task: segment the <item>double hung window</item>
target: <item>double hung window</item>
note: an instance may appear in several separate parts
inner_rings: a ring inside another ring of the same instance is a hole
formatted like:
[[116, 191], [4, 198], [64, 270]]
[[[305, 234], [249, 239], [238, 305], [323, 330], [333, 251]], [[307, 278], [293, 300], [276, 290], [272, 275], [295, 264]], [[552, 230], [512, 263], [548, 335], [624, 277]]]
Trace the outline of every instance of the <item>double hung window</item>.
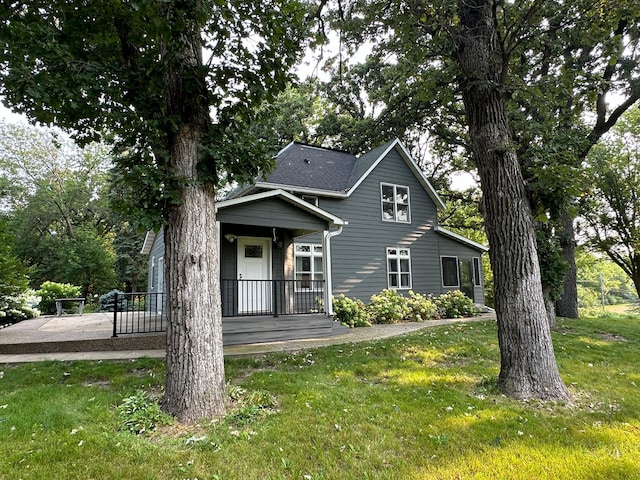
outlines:
[[316, 244], [295, 244], [295, 270], [296, 290], [314, 289], [314, 290], [322, 288], [320, 282], [324, 279], [323, 272], [322, 249], [322, 245]]
[[410, 223], [410, 210], [409, 187], [391, 184], [381, 183], [382, 220], [386, 221], [406, 223]]
[[412, 284], [411, 271], [410, 250], [405, 248], [389, 247], [387, 249], [387, 262], [388, 288], [393, 289], [410, 289]]

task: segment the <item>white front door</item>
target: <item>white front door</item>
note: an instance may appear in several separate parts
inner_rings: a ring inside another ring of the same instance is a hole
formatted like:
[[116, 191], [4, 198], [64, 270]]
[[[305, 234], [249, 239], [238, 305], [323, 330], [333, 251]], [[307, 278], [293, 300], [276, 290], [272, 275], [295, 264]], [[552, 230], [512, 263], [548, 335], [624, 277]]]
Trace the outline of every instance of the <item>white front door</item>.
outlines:
[[237, 268], [239, 284], [238, 307], [239, 313], [271, 313], [271, 286], [269, 281], [271, 277], [271, 239], [256, 237], [238, 237], [237, 243], [238, 247]]

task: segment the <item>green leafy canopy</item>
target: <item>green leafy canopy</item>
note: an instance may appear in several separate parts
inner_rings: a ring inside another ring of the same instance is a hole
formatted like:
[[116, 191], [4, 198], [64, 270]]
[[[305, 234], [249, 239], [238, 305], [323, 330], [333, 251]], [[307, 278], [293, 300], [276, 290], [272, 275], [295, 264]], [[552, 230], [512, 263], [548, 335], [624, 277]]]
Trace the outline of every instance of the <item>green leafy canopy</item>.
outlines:
[[[131, 210], [146, 227], [159, 226], [166, 207], [176, 201], [175, 191], [182, 180], [171, 170], [169, 148], [172, 135], [203, 105], [212, 113], [204, 122], [199, 155], [200, 181], [217, 183], [221, 172], [227, 181], [242, 181], [252, 177], [268, 164], [269, 142], [250, 141], [245, 132], [255, 106], [286, 85], [290, 68], [297, 59], [307, 37], [307, 5], [298, 1], [258, 0], [222, 2], [211, 0], [185, 0], [177, 2], [102, 0], [43, 0], [30, 2], [3, 2], [0, 8], [0, 38], [4, 52], [0, 77], [0, 93], [8, 106], [32, 119], [71, 130], [78, 141], [111, 140], [119, 157], [117, 164], [118, 179], [136, 200]], [[192, 45], [201, 61], [188, 63], [178, 54], [194, 28], [200, 31], [200, 45]], [[167, 88], [171, 75], [178, 70], [181, 76], [179, 95]], [[170, 96], [188, 100], [172, 106]]]

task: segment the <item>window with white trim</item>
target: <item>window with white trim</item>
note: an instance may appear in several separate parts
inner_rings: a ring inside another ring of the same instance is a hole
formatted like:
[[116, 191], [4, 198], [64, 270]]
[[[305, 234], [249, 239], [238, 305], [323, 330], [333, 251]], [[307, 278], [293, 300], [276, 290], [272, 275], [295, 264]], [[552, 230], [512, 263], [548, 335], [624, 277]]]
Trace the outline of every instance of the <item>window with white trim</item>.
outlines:
[[387, 263], [388, 285], [388, 289], [410, 289], [412, 284], [411, 271], [410, 250], [406, 248], [391, 247], [387, 247]]
[[295, 283], [296, 290], [317, 289], [321, 287], [320, 281], [324, 280], [323, 272], [322, 249], [322, 245], [318, 244], [300, 244], [296, 243], [294, 246], [295, 258], [295, 264], [294, 273], [296, 282]]
[[480, 286], [481, 284], [481, 265], [480, 258], [478, 257], [473, 257], [473, 277], [474, 285], [476, 286]]
[[460, 287], [459, 276], [459, 271], [458, 258], [454, 256], [453, 257], [447, 256], [442, 256], [441, 259], [442, 287]]
[[406, 223], [410, 223], [410, 212], [409, 187], [391, 184], [381, 183], [381, 193], [382, 215], [382, 219], [386, 221]]

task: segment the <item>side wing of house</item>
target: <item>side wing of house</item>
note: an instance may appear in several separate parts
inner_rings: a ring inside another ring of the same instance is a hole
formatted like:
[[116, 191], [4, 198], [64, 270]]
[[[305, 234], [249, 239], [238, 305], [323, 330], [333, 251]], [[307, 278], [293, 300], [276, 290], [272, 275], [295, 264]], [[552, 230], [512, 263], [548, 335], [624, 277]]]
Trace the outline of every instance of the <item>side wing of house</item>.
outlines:
[[141, 253], [149, 256], [147, 290], [148, 294], [147, 299], [147, 309], [152, 312], [162, 313], [166, 307], [166, 291], [165, 284], [166, 280], [165, 273], [165, 256], [164, 235], [163, 228], [157, 233], [151, 231], [147, 232]]
[[147, 255], [149, 259], [147, 278], [148, 292], [153, 293], [165, 293], [165, 288], [164, 237], [163, 228], [157, 233], [151, 231], [147, 232], [141, 253]]
[[476, 304], [484, 305], [485, 301], [484, 284], [482, 269], [482, 254], [488, 251], [486, 247], [440, 227], [436, 229], [438, 236], [439, 255], [441, 278], [441, 289], [443, 293], [452, 290], [460, 290], [473, 300]]

